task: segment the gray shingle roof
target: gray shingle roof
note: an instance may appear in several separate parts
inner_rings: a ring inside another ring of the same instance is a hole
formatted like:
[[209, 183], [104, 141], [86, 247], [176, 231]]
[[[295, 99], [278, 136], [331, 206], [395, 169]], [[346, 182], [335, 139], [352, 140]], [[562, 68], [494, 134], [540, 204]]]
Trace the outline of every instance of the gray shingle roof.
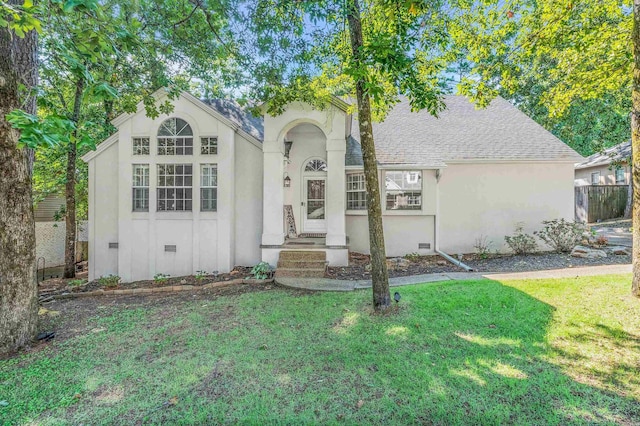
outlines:
[[222, 115], [238, 125], [246, 132], [262, 142], [264, 137], [264, 133], [263, 118], [254, 116], [234, 100], [224, 99], [204, 99], [203, 102], [217, 111]]
[[[389, 113], [384, 121], [373, 126], [377, 157], [379, 164], [412, 164], [433, 167], [440, 167], [448, 161], [463, 160], [531, 160], [551, 161], [556, 160], [579, 161], [582, 157], [556, 137], [504, 99], [496, 97], [486, 109], [477, 109], [465, 96], [446, 96], [445, 101], [447, 107], [437, 119], [425, 111], [412, 113], [408, 99], [402, 99]], [[353, 124], [354, 137], [359, 140], [357, 123]]]
[[575, 169], [582, 169], [597, 166], [608, 165], [613, 161], [628, 161], [631, 156], [631, 140], [623, 143], [619, 144], [600, 152], [587, 157], [585, 161], [576, 164]]

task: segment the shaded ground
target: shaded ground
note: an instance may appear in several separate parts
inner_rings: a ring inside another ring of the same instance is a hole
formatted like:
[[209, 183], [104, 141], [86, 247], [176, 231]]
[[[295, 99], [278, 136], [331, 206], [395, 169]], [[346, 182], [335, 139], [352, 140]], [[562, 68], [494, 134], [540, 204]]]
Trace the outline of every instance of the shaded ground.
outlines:
[[619, 219], [593, 224], [590, 226], [597, 236], [602, 235], [606, 237], [610, 245], [617, 245], [629, 247], [632, 247], [632, 231], [631, 233], [632, 221], [629, 219]]
[[640, 302], [629, 295], [629, 275], [557, 280], [479, 281], [436, 283], [401, 288], [402, 302], [389, 316], [371, 315], [369, 291], [346, 293], [306, 293], [269, 286], [244, 285], [207, 291], [158, 296], [86, 298], [56, 301], [46, 307], [60, 314], [46, 317], [46, 328], [55, 328], [59, 336], [35, 351], [0, 362], [0, 423], [5, 424], [377, 424], [614, 424], [635, 425], [640, 421], [640, 379], [637, 374], [640, 357]]

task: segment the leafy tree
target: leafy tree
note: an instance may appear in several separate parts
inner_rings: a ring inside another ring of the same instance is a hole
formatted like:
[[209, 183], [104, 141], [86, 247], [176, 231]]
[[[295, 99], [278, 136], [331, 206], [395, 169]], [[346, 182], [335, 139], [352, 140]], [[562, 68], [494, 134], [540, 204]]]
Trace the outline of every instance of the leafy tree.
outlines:
[[20, 133], [13, 128], [6, 117], [11, 111], [20, 108], [33, 114], [36, 109], [36, 97], [34, 89], [38, 85], [37, 49], [39, 22], [34, 16], [35, 8], [32, 3], [10, 0], [0, 3], [0, 254], [0, 353], [5, 353], [30, 344], [34, 336], [37, 324], [37, 289], [35, 271], [35, 229], [32, 205], [31, 180], [32, 151], [19, 142]]

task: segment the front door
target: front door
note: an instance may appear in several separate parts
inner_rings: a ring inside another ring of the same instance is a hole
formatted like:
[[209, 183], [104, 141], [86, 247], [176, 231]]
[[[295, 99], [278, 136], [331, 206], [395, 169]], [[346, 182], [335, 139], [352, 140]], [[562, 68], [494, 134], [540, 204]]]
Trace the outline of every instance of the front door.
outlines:
[[326, 233], [326, 214], [325, 210], [326, 200], [326, 177], [304, 177], [304, 184], [303, 219], [303, 230], [307, 233]]

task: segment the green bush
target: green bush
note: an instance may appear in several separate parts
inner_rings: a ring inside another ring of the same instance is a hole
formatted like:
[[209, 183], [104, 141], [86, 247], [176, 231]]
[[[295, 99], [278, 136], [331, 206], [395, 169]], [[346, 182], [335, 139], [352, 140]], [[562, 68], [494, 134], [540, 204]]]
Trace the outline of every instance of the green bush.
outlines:
[[158, 273], [154, 275], [154, 281], [158, 283], [163, 283], [167, 281], [171, 276], [168, 274], [166, 274]]
[[544, 226], [542, 230], [534, 232], [534, 234], [552, 248], [555, 252], [570, 252], [575, 246], [581, 242], [583, 235], [588, 229], [584, 223], [572, 221], [567, 221], [564, 219], [554, 219], [556, 220], [544, 221], [542, 222]]
[[529, 254], [535, 252], [537, 249], [537, 244], [535, 240], [534, 236], [524, 233], [524, 225], [521, 223], [516, 224], [514, 234], [511, 236], [505, 236], [505, 241], [507, 244], [515, 254], [520, 255]]
[[476, 252], [481, 259], [485, 259], [489, 257], [490, 251], [490, 247], [492, 243], [488, 240], [486, 236], [480, 235], [475, 241], [474, 248]]
[[270, 265], [266, 262], [263, 261], [254, 266], [251, 271], [252, 276], [256, 279], [269, 279], [272, 273], [272, 269]]
[[101, 276], [98, 280], [99, 284], [103, 286], [108, 288], [115, 287], [118, 285], [121, 279], [119, 276], [111, 274], [105, 276]]
[[86, 280], [82, 279], [75, 279], [68, 282], [68, 286], [73, 287], [78, 287], [84, 285], [86, 282]]
[[195, 279], [199, 281], [200, 281], [205, 279], [208, 275], [209, 274], [205, 271], [201, 270], [197, 271], [196, 270]]

